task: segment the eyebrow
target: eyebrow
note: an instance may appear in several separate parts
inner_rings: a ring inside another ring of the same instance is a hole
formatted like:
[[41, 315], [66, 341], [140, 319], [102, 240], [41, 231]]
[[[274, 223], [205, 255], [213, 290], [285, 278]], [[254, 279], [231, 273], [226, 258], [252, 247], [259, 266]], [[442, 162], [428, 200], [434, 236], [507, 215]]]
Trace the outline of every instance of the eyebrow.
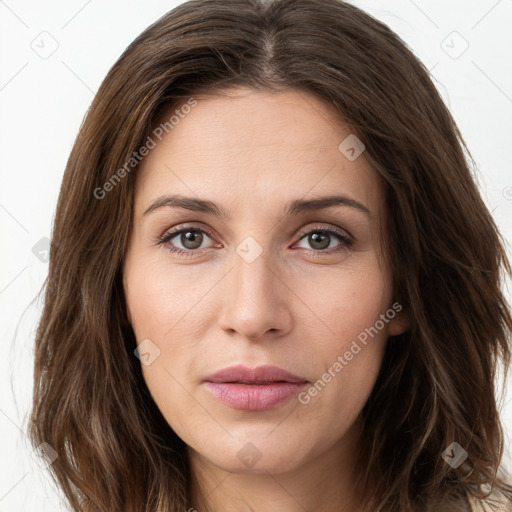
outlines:
[[[224, 219], [229, 220], [232, 218], [228, 211], [212, 202], [207, 200], [179, 195], [164, 195], [155, 199], [144, 212], [143, 216], [163, 207], [172, 207], [185, 209], [203, 213]], [[329, 196], [306, 200], [298, 199], [290, 201], [285, 207], [284, 214], [290, 216], [312, 211], [316, 211], [338, 206], [345, 206], [353, 208], [362, 212], [369, 216], [373, 215], [371, 211], [364, 205], [358, 201], [345, 195], [333, 195]]]

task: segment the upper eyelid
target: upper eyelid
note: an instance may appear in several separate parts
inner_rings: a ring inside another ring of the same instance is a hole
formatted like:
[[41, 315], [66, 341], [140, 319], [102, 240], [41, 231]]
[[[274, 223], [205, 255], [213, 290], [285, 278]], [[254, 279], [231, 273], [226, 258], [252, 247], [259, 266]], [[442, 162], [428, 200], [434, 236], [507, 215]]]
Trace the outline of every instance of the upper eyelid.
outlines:
[[165, 231], [161, 238], [167, 238], [171, 235], [173, 239], [173, 237], [188, 229], [192, 231], [199, 231], [203, 232], [209, 236], [214, 236], [210, 233], [213, 231], [202, 227], [195, 226], [191, 224], [183, 224], [182, 226], [178, 225], [177, 227]]

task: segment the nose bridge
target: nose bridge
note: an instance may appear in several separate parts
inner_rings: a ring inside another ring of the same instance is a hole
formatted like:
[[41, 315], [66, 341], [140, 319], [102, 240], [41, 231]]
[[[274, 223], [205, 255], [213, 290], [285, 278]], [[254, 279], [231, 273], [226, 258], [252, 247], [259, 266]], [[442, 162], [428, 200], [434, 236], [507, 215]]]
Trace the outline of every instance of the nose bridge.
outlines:
[[268, 251], [264, 251], [254, 240], [245, 240], [237, 247], [234, 259], [234, 273], [235, 284], [238, 284], [238, 291], [256, 299], [266, 297], [271, 300], [271, 288], [276, 285], [273, 281], [277, 278], [270, 270], [271, 263]]

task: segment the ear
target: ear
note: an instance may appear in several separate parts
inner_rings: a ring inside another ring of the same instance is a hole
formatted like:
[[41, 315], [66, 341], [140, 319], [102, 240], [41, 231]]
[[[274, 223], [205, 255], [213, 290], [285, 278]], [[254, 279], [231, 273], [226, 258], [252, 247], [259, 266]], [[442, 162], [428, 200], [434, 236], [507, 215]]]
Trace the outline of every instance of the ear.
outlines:
[[394, 311], [395, 315], [389, 323], [389, 327], [388, 331], [390, 336], [394, 336], [402, 334], [411, 328], [411, 324], [410, 313], [408, 309], [402, 306], [399, 302], [395, 302], [392, 306], [389, 311]]

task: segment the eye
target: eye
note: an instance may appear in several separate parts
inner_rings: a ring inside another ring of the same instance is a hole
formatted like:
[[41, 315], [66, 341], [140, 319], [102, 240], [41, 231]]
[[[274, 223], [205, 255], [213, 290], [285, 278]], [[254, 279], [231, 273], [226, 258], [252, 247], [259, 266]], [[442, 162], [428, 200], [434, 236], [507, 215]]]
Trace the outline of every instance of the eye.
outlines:
[[[349, 236], [342, 231], [334, 228], [319, 227], [311, 230], [301, 237], [300, 242], [304, 240], [312, 247], [314, 252], [329, 253], [342, 251], [353, 245], [353, 242]], [[338, 244], [333, 246], [332, 242], [338, 242]], [[327, 249], [334, 249], [332, 250], [327, 251]]]
[[[188, 256], [190, 256], [202, 251], [197, 250], [202, 248], [204, 240], [211, 237], [212, 233], [209, 231], [191, 226], [184, 226], [186, 227], [179, 228], [165, 234], [163, 238], [159, 239], [157, 243], [159, 245], [164, 245], [171, 252]], [[181, 244], [181, 246], [176, 247], [176, 244]], [[173, 242], [174, 238], [177, 240]]]
[[[192, 256], [202, 252], [202, 250], [208, 247], [203, 245], [208, 237], [209, 239], [214, 235], [208, 230], [188, 225], [188, 226], [178, 227], [157, 240], [157, 245], [164, 245], [170, 252], [181, 255], [188, 256]], [[311, 251], [315, 253], [325, 254], [336, 253], [345, 250], [353, 245], [353, 241], [346, 233], [341, 230], [327, 227], [317, 227], [307, 232], [300, 238], [299, 243], [304, 240], [312, 247]], [[339, 243], [333, 247], [332, 243], [337, 241]]]

